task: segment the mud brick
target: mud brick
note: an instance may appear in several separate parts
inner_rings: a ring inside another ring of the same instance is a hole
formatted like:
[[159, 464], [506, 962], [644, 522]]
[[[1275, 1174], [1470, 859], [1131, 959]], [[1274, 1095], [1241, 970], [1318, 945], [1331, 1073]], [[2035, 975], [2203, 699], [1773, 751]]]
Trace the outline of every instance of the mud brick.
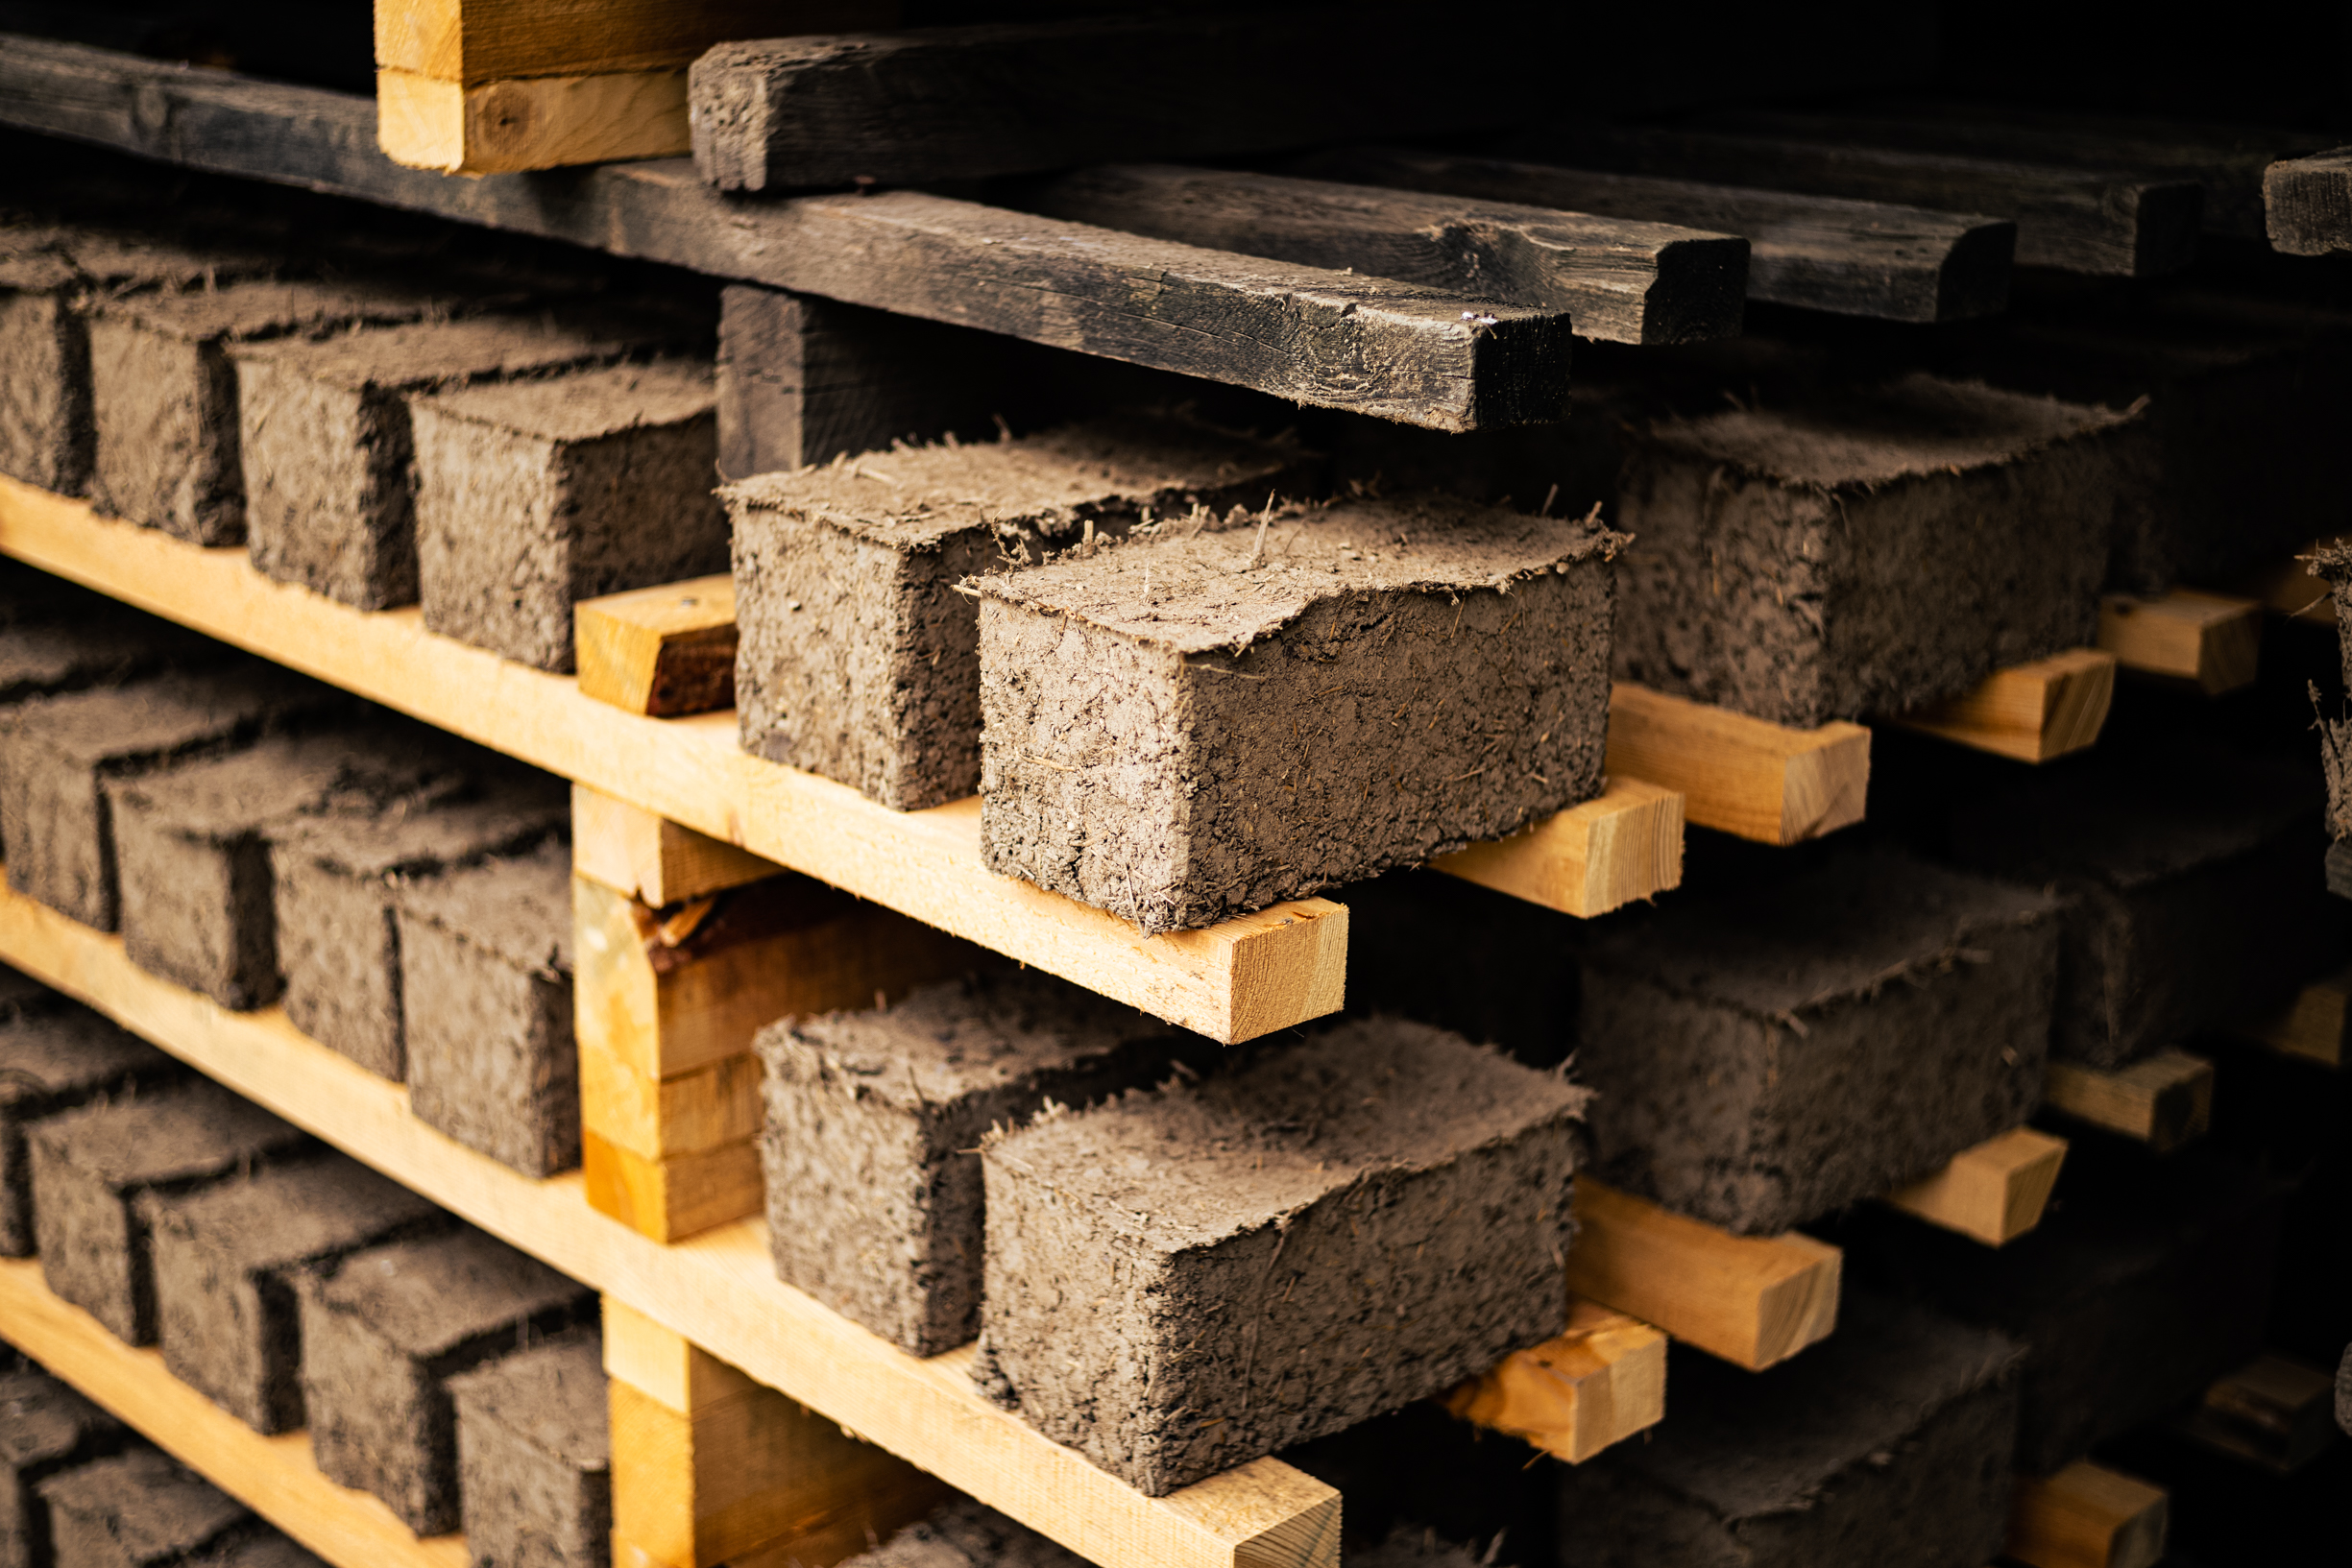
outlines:
[[1742, 1234], [1771, 1234], [1933, 1172], [1962, 1149], [2023, 1123], [2039, 1100], [2059, 970], [2059, 902], [2044, 894], [1947, 871], [1898, 854], [1860, 852], [1769, 884], [1684, 896], [1583, 953], [1577, 1073], [1598, 1095], [1589, 1116], [1595, 1174], [1677, 1211]]
[[1123, 916], [1149, 933], [1188, 929], [1508, 833], [1601, 790], [1609, 695], [1612, 559], [1624, 539], [1588, 521], [1534, 517], [1429, 496], [1288, 509], [1263, 528], [1142, 535], [1035, 570], [982, 577], [982, 856], [990, 867]]
[[0, 609], [0, 707], [17, 704], [32, 698], [109, 686], [168, 668], [190, 669], [227, 662], [231, 656], [227, 647], [47, 574], [35, 573], [22, 597]]
[[2119, 414], [1915, 374], [1883, 386], [1655, 423], [1630, 442], [1615, 521], [1638, 541], [1619, 563], [1615, 666], [1620, 677], [1800, 728], [1912, 708], [1964, 691], [1996, 669], [2091, 642], [2115, 524]]
[[464, 1531], [474, 1560], [503, 1568], [602, 1568], [612, 1560], [611, 1454], [607, 1380], [597, 1333], [578, 1331], [450, 1381], [457, 1415], [457, 1447]]
[[187, 1560], [188, 1568], [327, 1568], [322, 1560], [287, 1537], [272, 1530], [238, 1538]]
[[493, 773], [473, 798], [366, 817], [347, 812], [309, 818], [276, 835], [270, 851], [286, 1015], [304, 1033], [380, 1075], [400, 1080], [407, 1075], [397, 900], [399, 885], [521, 849], [563, 832], [570, 819], [569, 791], [560, 780], [520, 769]]
[[1914, 1306], [1854, 1293], [1845, 1300], [1836, 1335], [1782, 1366], [1757, 1374], [1676, 1346], [1669, 1374], [1675, 1389], [1674, 1416], [1640, 1442], [1620, 1445], [1582, 1465], [1554, 1467], [1560, 1489], [1561, 1561], [1657, 1568], [1733, 1562], [1762, 1568], [1876, 1568], [1894, 1561], [1922, 1568], [1976, 1568], [2000, 1556], [2007, 1521], [2021, 1348], [1997, 1334], [1951, 1321]]
[[581, 1154], [578, 1059], [572, 1022], [570, 856], [568, 844], [551, 841], [525, 855], [495, 859], [409, 884], [400, 891], [398, 917], [408, 1083], [414, 1114], [462, 1143], [533, 1177], [575, 1167]]
[[847, 784], [894, 809], [919, 809], [968, 796], [980, 785], [980, 615], [956, 586], [973, 572], [1035, 563], [1051, 552], [1131, 531], [1148, 517], [1198, 523], [1197, 507], [1221, 516], [1235, 505], [1262, 508], [1275, 491], [1295, 495], [1317, 477], [1318, 463], [1293, 446], [1228, 434], [1170, 417], [1116, 416], [999, 444], [906, 447], [746, 480], [722, 492], [733, 519], [739, 641], [736, 688], [743, 749]]
[[39, 1487], [49, 1509], [56, 1568], [175, 1568], [208, 1547], [225, 1546], [262, 1528], [246, 1508], [156, 1449], [143, 1446], [49, 1478]]
[[357, 608], [375, 610], [416, 602], [419, 593], [408, 395], [614, 360], [676, 333], [668, 324], [621, 318], [572, 321], [485, 317], [372, 328], [317, 341], [286, 340], [236, 348], [241, 458], [250, 551], [258, 569], [278, 580], [300, 584]]
[[725, 571], [730, 558], [726, 512], [712, 495], [716, 449], [714, 373], [708, 361], [667, 360], [580, 371], [548, 378], [468, 387], [412, 400], [410, 408], [417, 467], [416, 523], [422, 609], [428, 628], [539, 668], [569, 674], [575, 666], [572, 606], [577, 599]]
[[90, 1010], [56, 998], [45, 1003], [24, 1006], [0, 1022], [0, 1257], [32, 1256], [36, 1241], [27, 1134], [33, 1123], [100, 1098], [130, 1094], [184, 1077], [183, 1066]]
[[340, 1484], [373, 1492], [421, 1536], [453, 1531], [460, 1524], [455, 1411], [448, 1381], [574, 1325], [595, 1311], [594, 1292], [483, 1234], [470, 1229], [354, 1254], [330, 1277], [305, 1277], [301, 1283], [303, 1382], [313, 1454], [321, 1471]]
[[1079, 1568], [1086, 1560], [1048, 1538], [974, 1500], [960, 1499], [898, 1531], [890, 1539], [844, 1562], [840, 1568]]
[[38, 1491], [40, 1484], [53, 1475], [117, 1451], [127, 1438], [122, 1424], [64, 1384], [35, 1368], [0, 1374], [0, 1568], [47, 1568], [53, 1560], [48, 1508]]
[[43, 1011], [61, 1003], [63, 999], [36, 980], [7, 965], [0, 963], [0, 1023], [24, 1015]]
[[1219, 1047], [1039, 972], [987, 973], [920, 990], [885, 1011], [837, 1013], [773, 1025], [756, 1042], [765, 1069], [766, 1125], [762, 1144], [770, 1244], [779, 1276], [913, 1354], [931, 1356], [969, 1341], [980, 1327], [984, 1194], [977, 1146], [991, 1126], [1027, 1121], [1050, 1101], [1078, 1106], [1167, 1077], [1177, 1058], [1209, 1066]]
[[29, 702], [0, 713], [0, 833], [7, 847], [11, 887], [100, 931], [116, 929], [120, 906], [115, 850], [107, 784], [183, 761], [228, 753], [350, 703], [341, 693], [272, 665], [242, 660], [222, 669], [166, 675], [118, 688], [77, 692]]
[[243, 543], [245, 527], [235, 373], [229, 354], [232, 345], [289, 337], [313, 340], [350, 326], [404, 323], [424, 315], [431, 302], [409, 290], [354, 282], [254, 281], [209, 291], [137, 296], [100, 306], [88, 326], [95, 449], [92, 493], [102, 506], [130, 519], [208, 546]]
[[2169, 743], [2103, 748], [1976, 799], [1953, 813], [1950, 843], [1959, 864], [2021, 882], [2053, 886], [2068, 899], [2053, 1054], [2106, 1069], [2135, 1061], [2231, 1016], [2283, 1002], [2302, 983], [2340, 956], [2341, 928], [2325, 889], [2322, 782], [2312, 770], [2271, 758]]
[[331, 1154], [317, 1160], [279, 1164], [185, 1194], [147, 1195], [141, 1218], [149, 1228], [157, 1301], [158, 1339], [165, 1363], [175, 1375], [265, 1435], [303, 1426], [296, 1278], [352, 1252], [406, 1235], [441, 1228], [448, 1218], [433, 1203], [348, 1158]]
[[980, 1383], [1039, 1431], [1152, 1496], [1428, 1395], [1564, 1326], [1570, 1171], [1585, 1091], [1425, 1025], [1373, 1018], [1270, 1048], [1199, 1084], [1128, 1095], [1085, 1111], [1049, 1113], [983, 1146], [987, 1228]]
[[1398, 1527], [1373, 1548], [1345, 1554], [1348, 1568], [1491, 1568], [1492, 1558], [1482, 1556], [1466, 1548], [1439, 1538], [1433, 1530]]

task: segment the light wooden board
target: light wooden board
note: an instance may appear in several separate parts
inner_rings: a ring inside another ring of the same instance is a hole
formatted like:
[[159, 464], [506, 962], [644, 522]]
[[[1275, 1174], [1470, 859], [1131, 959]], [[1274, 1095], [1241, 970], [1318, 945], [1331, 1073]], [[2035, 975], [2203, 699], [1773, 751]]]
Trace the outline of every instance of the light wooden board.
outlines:
[[1148, 1498], [981, 1398], [968, 1376], [971, 1347], [928, 1361], [912, 1358], [775, 1279], [764, 1224], [754, 1218], [719, 1227], [676, 1246], [663, 1246], [589, 1208], [576, 1174], [536, 1182], [456, 1144], [411, 1116], [405, 1087], [377, 1077], [297, 1032], [278, 1009], [238, 1015], [133, 967], [119, 942], [0, 889], [0, 960], [90, 1004], [216, 1079], [495, 1235], [639, 1312], [740, 1370], [1108, 1568], [1337, 1568], [1339, 1498], [1335, 1490], [1274, 1459], [1262, 1459], [1158, 1499]]
[[1840, 1291], [1842, 1254], [1839, 1249], [1795, 1232], [1761, 1238], [1739, 1237], [1579, 1175], [1574, 1195], [1580, 1234], [1566, 1260], [1570, 1291], [1656, 1325], [1669, 1335], [1739, 1365], [1758, 1370], [1785, 1360], [1832, 1332]]
[[306, 1432], [263, 1437], [172, 1375], [157, 1350], [127, 1347], [86, 1313], [49, 1292], [36, 1259], [0, 1259], [0, 1337], [337, 1568], [469, 1568], [471, 1560], [462, 1534], [419, 1539], [374, 1495], [339, 1486], [323, 1476], [313, 1464]]
[[2005, 1556], [2033, 1568], [2152, 1568], [2164, 1555], [2169, 1516], [2168, 1493], [2131, 1476], [2082, 1459], [2048, 1478], [2020, 1475], [2015, 1480]]
[[416, 608], [370, 615], [258, 574], [240, 549], [206, 549], [97, 515], [87, 506], [0, 477], [0, 550], [442, 727], [1213, 1038], [1236, 1043], [1338, 1010], [1344, 1002], [1347, 910], [1324, 899], [1298, 900], [1198, 930], [1146, 937], [1114, 916], [988, 870], [980, 862], [978, 798], [922, 812], [893, 813], [842, 785], [743, 754], [731, 712], [665, 721], [638, 716], [581, 695], [573, 679], [544, 673], [426, 631]]
[[2331, 1069], [2344, 1065], [2347, 1025], [2352, 1024], [2352, 967], [2305, 985], [2289, 1003], [2273, 1012], [2242, 1020], [2231, 1025], [2231, 1033], [2285, 1054], [2298, 1057]]
[[577, 601], [574, 608], [577, 680], [582, 693], [635, 712], [669, 717], [734, 707], [733, 666], [739, 642], [733, 576], [722, 574]]
[[1685, 821], [1763, 843], [1785, 845], [1823, 835], [1864, 819], [1869, 776], [1870, 732], [1861, 725], [1839, 722], [1801, 731], [1621, 681], [1612, 687], [1607, 762], [1610, 774], [1629, 776], [1683, 793]]
[[1472, 845], [1464, 851], [1431, 859], [1431, 868], [1573, 916], [1588, 918], [1679, 886], [1682, 873], [1684, 799], [1680, 792], [1630, 777], [1612, 777], [1603, 795], [1550, 816], [1510, 838]]
[[1568, 1324], [1562, 1334], [1535, 1347], [1516, 1352], [1483, 1376], [1464, 1382], [1446, 1395], [1444, 1402], [1454, 1416], [1523, 1439], [1540, 1450], [1570, 1462], [1580, 1462], [1661, 1420], [1665, 1412], [1666, 1334], [1635, 1318], [1588, 1300], [1571, 1299]]
[[2054, 1186], [2068, 1146], [2065, 1140], [2021, 1126], [1957, 1154], [1941, 1171], [1883, 1195], [1883, 1203], [1992, 1246], [2001, 1245], [2037, 1226]]
[[572, 840], [574, 872], [659, 909], [787, 872], [785, 867], [588, 786], [572, 785]]
[[716, 41], [770, 36], [891, 28], [899, 20], [896, 0], [374, 0], [376, 64], [470, 85], [499, 79], [684, 67]]
[[2215, 1070], [2208, 1060], [2176, 1049], [2163, 1051], [2120, 1069], [2102, 1070], [2052, 1058], [2048, 1064], [2044, 1098], [2049, 1108], [2146, 1145], [2155, 1152], [2166, 1152], [2204, 1134], [2210, 1122]]
[[2000, 671], [1961, 697], [1894, 717], [1892, 722], [1973, 748], [2028, 762], [2040, 762], [2092, 746], [2102, 728], [2112, 701], [2116, 658], [2103, 650], [2078, 648]]
[[680, 156], [691, 149], [685, 68], [661, 71], [563, 76], [498, 81], [471, 86], [391, 69], [377, 71], [378, 144], [387, 157], [402, 166], [451, 174], [477, 175], [547, 169], [575, 164]]
[[2263, 604], [2256, 600], [2223, 596], [2187, 589], [2177, 589], [2153, 599], [2113, 593], [2101, 599], [2097, 646], [2114, 655], [2122, 667], [2194, 683], [2210, 696], [2250, 686], [2256, 677], [2260, 648]]

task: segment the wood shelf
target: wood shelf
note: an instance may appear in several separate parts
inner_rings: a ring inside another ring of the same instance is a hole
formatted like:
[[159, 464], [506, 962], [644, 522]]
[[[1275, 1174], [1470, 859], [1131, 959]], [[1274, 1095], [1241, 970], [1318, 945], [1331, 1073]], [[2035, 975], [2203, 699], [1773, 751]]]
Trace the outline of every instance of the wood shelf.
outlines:
[[2103, 1070], [2055, 1058], [2047, 1063], [2044, 1104], [2050, 1110], [2147, 1145], [2153, 1152], [2165, 1153], [2203, 1135], [2209, 1127], [2215, 1073], [2209, 1060], [2170, 1049], [2122, 1068]]
[[0, 1338], [7, 1341], [337, 1568], [469, 1568], [471, 1559], [462, 1534], [419, 1539], [371, 1494], [339, 1486], [317, 1471], [305, 1432], [263, 1437], [171, 1374], [158, 1351], [126, 1346], [93, 1317], [49, 1291], [37, 1259], [0, 1261]]
[[296, 1031], [279, 1009], [237, 1014], [134, 968], [118, 939], [95, 932], [12, 892], [0, 890], [0, 961], [83, 1001], [230, 1088], [475, 1224], [649, 1318], [726, 1363], [1107, 1568], [1337, 1568], [1339, 1493], [1274, 1459], [1261, 1459], [1157, 1499], [1148, 1498], [981, 1398], [966, 1373], [973, 1346], [925, 1361], [909, 1356], [775, 1278], [761, 1219], [740, 1220], [666, 1247], [590, 1209], [577, 1173], [536, 1182], [457, 1145], [410, 1115], [406, 1087], [376, 1077]]
[[1998, 671], [1971, 690], [1947, 702], [1895, 716], [1888, 721], [1968, 747], [2037, 764], [2095, 744], [2112, 703], [2117, 658], [2103, 649], [2076, 649]]

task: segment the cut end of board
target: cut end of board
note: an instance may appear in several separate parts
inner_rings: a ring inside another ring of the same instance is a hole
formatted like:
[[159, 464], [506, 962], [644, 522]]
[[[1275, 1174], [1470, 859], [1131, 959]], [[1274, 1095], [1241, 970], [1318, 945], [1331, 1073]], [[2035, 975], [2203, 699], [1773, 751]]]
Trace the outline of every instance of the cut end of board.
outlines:
[[377, 71], [378, 144], [390, 160], [407, 167], [469, 176], [539, 170], [573, 164], [684, 156], [690, 149], [686, 69], [502, 80], [469, 85], [388, 68]]
[[1620, 681], [1612, 687], [1607, 764], [1612, 777], [1631, 777], [1682, 793], [1686, 822], [1762, 843], [1785, 845], [1814, 838], [1864, 820], [1869, 778], [1871, 734], [1865, 726], [1836, 721], [1811, 730], [1794, 729]]
[[2094, 745], [2111, 707], [2117, 659], [2102, 649], [2074, 649], [1996, 672], [1973, 689], [1948, 701], [1893, 717], [1892, 722], [1963, 745], [2023, 761], [2038, 763]]
[[761, 1211], [764, 1196], [756, 1143], [744, 1142], [699, 1152], [652, 1160], [583, 1129], [581, 1165], [589, 1205], [655, 1242], [672, 1243]]
[[2208, 1060], [2177, 1050], [2167, 1050], [2122, 1068], [2105, 1071], [2053, 1058], [2047, 1066], [2044, 1102], [2053, 1111], [2147, 1145], [2153, 1152], [2165, 1153], [2203, 1135], [2210, 1122], [2215, 1070]]
[[605, 887], [661, 908], [787, 873], [786, 867], [577, 783], [571, 790], [574, 871]]
[[2194, 684], [2208, 695], [2219, 695], [2252, 684], [2257, 675], [2264, 606], [2258, 601], [2178, 589], [2152, 599], [2112, 593], [2101, 599], [2097, 644], [2126, 669]]
[[1522, 1439], [1542, 1452], [1578, 1463], [1661, 1420], [1664, 1413], [1667, 1336], [1657, 1328], [1594, 1302], [1571, 1298], [1567, 1327], [1551, 1340], [1513, 1354], [1481, 1377], [1465, 1381], [1446, 1394], [1443, 1402], [1455, 1417]]
[[1682, 876], [1684, 798], [1680, 791], [1636, 778], [1612, 775], [1602, 795], [1551, 815], [1510, 838], [1477, 844], [1428, 862], [1431, 868], [1572, 916], [1588, 918], [1679, 886]]
[[2056, 1182], [2068, 1146], [2065, 1140], [2021, 1126], [1962, 1152], [1938, 1172], [1885, 1194], [1882, 1201], [1893, 1208], [1993, 1246], [2000, 1246], [2037, 1226]]
[[2153, 1568], [2164, 1555], [2169, 1520], [2169, 1499], [2166, 1491], [2122, 1473], [2082, 1459], [2048, 1478], [2020, 1475], [2015, 1479], [2005, 1556], [2031, 1568]]
[[633, 712], [667, 718], [734, 707], [734, 663], [738, 642], [735, 591], [732, 575], [722, 574], [578, 601], [574, 606], [576, 666], [581, 693]]

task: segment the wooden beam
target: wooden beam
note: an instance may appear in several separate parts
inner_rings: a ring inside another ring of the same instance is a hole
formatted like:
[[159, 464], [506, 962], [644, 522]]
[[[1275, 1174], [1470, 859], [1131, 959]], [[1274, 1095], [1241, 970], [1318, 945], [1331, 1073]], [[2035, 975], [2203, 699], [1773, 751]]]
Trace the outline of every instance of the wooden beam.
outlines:
[[2352, 148], [2340, 148], [2305, 157], [2280, 160], [2267, 168], [2263, 181], [2267, 231], [2273, 249], [2295, 255], [2321, 255], [2352, 249]]
[[2113, 593], [2101, 597], [2097, 646], [2115, 655], [2120, 666], [2194, 683], [2210, 696], [2250, 686], [2255, 679], [2260, 650], [2263, 607], [2258, 601], [2221, 596], [2183, 588], [2154, 598]]
[[376, 149], [374, 100], [12, 35], [0, 35], [0, 124], [82, 139], [182, 165], [290, 184], [546, 237], [1260, 390], [1284, 398], [1447, 430], [1557, 421], [1563, 406], [1572, 337], [1563, 312], [1472, 302], [1384, 279], [1202, 251], [910, 191], [801, 197], [751, 205], [729, 203], [680, 158], [603, 165], [555, 184], [523, 173], [457, 181], [394, 164]]
[[574, 872], [658, 909], [788, 872], [785, 867], [589, 786], [572, 785], [572, 843]]
[[2210, 1385], [2195, 1410], [2173, 1424], [2175, 1431], [2213, 1450], [2261, 1465], [2276, 1474], [2291, 1474], [2328, 1449], [2338, 1437], [2335, 1414], [2335, 1377], [2328, 1371], [2266, 1352], [2243, 1368]]
[[2346, 1062], [2346, 1034], [2352, 1024], [2352, 967], [2309, 983], [2280, 1009], [2236, 1021], [2228, 1030], [2237, 1037], [2330, 1069], [2341, 1068]]
[[1580, 1231], [1566, 1260], [1569, 1291], [1660, 1327], [1671, 1336], [1753, 1371], [1776, 1364], [1830, 1334], [1835, 1322], [1843, 1260], [1839, 1249], [1795, 1232], [1765, 1238], [1739, 1237], [1579, 1175], [1575, 1200]]
[[1006, 197], [1013, 205], [1058, 218], [1224, 251], [1366, 273], [1512, 302], [1566, 309], [1579, 337], [1632, 344], [1671, 344], [1737, 336], [1743, 318], [1748, 242], [1729, 234], [1664, 224], [1257, 173], [1151, 164], [1112, 164], [1026, 182]]
[[1537, 1346], [1515, 1352], [1483, 1376], [1463, 1382], [1445, 1395], [1443, 1402], [1454, 1416], [1518, 1438], [1567, 1462], [1580, 1462], [1660, 1421], [1664, 1416], [1667, 1336], [1654, 1327], [1593, 1302], [1571, 1298], [1568, 1324], [1562, 1334]]
[[1742, 236], [1748, 240], [1747, 299], [1840, 314], [1916, 322], [1951, 321], [2000, 313], [2007, 307], [2017, 229], [2012, 221], [1891, 204], [1386, 147], [1355, 147], [1307, 155], [1284, 166], [1299, 175], [1666, 224]]
[[1485, 842], [1428, 861], [1431, 868], [1579, 918], [1590, 918], [1680, 885], [1682, 867], [1684, 802], [1682, 794], [1632, 777], [1612, 777], [1602, 796], [1559, 812], [1507, 839]]
[[924, 812], [894, 813], [844, 786], [748, 756], [739, 748], [732, 712], [656, 721], [581, 696], [573, 679], [533, 670], [425, 630], [416, 609], [366, 614], [258, 575], [240, 549], [207, 550], [97, 515], [87, 506], [0, 477], [0, 551], [351, 690], [934, 926], [1230, 1044], [1336, 1011], [1344, 1004], [1346, 910], [1325, 900], [1296, 901], [1202, 929], [1143, 939], [1119, 919], [985, 869], [980, 857], [978, 798]]
[[734, 706], [734, 663], [738, 641], [733, 576], [724, 574], [577, 601], [574, 606], [577, 677], [582, 693], [632, 712], [667, 717], [728, 709]]
[[764, 1193], [758, 1147], [754, 1140], [655, 1158], [619, 1146], [584, 1124], [581, 1168], [584, 1195], [591, 1207], [658, 1242], [674, 1243], [763, 1211]]
[[264, 1437], [170, 1373], [158, 1350], [130, 1348], [85, 1313], [50, 1293], [37, 1258], [0, 1259], [0, 1337], [336, 1568], [469, 1568], [471, 1559], [462, 1534], [419, 1539], [371, 1494], [343, 1487], [322, 1476], [311, 1459], [308, 1433], [299, 1431]]
[[1147, 1498], [985, 1401], [971, 1384], [971, 1347], [925, 1362], [908, 1356], [775, 1278], [763, 1223], [746, 1218], [705, 1234], [687, 1246], [663, 1246], [587, 1206], [577, 1174], [535, 1182], [446, 1138], [410, 1115], [405, 1087], [383, 1080], [295, 1031], [278, 1008], [235, 1014], [135, 968], [120, 945], [0, 886], [0, 960], [91, 1005], [232, 1089], [491, 1233], [621, 1302], [719, 1359], [1107, 1568], [1332, 1568], [1337, 1563], [1339, 1498], [1333, 1489], [1274, 1459], [1262, 1459], [1159, 1499]]
[[1683, 793], [1685, 821], [1759, 842], [1785, 845], [1814, 838], [1864, 819], [1870, 764], [1870, 731], [1863, 726], [1836, 721], [1811, 730], [1796, 730], [1622, 681], [1612, 687], [1606, 765], [1612, 776], [1630, 775]]
[[468, 85], [391, 69], [377, 70], [378, 145], [395, 163], [446, 175], [505, 173], [624, 159], [679, 157], [690, 150], [686, 70], [540, 77]]
[[2211, 1062], [2176, 1049], [2164, 1051], [2121, 1069], [2099, 1070], [2054, 1058], [2048, 1063], [2044, 1103], [2052, 1110], [2147, 1145], [2155, 1152], [2167, 1152], [2203, 1135], [2210, 1123], [2214, 1073]]
[[2022, 1475], [2015, 1479], [2004, 1555], [2032, 1568], [2153, 1568], [2164, 1554], [2169, 1515], [2168, 1493], [2132, 1477], [2081, 1459], [2048, 1479]]
[[2036, 764], [2094, 745], [2112, 704], [2116, 659], [2104, 650], [2077, 649], [1997, 672], [1968, 693], [1941, 704], [1895, 716], [1891, 722], [1979, 750]]
[[2021, 1126], [1964, 1151], [1934, 1174], [1883, 1195], [1888, 1206], [1991, 1245], [2000, 1246], [2037, 1226], [2054, 1187], [2067, 1148], [2067, 1141]]

